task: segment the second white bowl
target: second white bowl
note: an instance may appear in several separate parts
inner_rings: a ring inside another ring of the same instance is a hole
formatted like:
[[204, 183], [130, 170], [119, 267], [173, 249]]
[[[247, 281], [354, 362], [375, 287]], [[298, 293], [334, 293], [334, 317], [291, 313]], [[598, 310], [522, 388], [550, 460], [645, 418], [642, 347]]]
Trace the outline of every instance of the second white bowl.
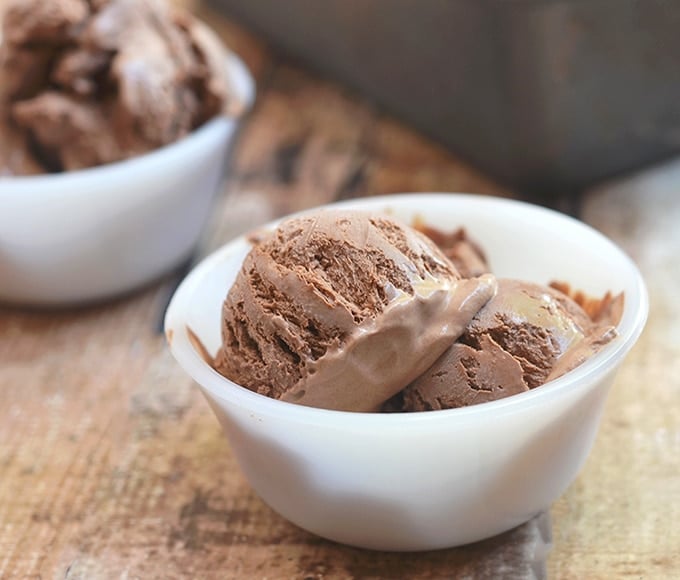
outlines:
[[[156, 278], [188, 257], [198, 240], [222, 180], [226, 155], [240, 118], [220, 116], [210, 121], [180, 141], [135, 158], [90, 169], [49, 175], [0, 178], [0, 301], [37, 305], [54, 305], [96, 300], [128, 291]], [[231, 53], [226, 64], [234, 99], [247, 109], [254, 100], [254, 82], [244, 64]]]

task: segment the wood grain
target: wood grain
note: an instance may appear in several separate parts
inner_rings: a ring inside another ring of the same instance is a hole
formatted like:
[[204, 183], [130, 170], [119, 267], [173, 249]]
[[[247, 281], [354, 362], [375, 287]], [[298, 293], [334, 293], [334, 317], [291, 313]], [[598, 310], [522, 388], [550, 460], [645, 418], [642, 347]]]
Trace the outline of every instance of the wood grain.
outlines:
[[[255, 496], [238, 469], [228, 444], [205, 401], [169, 355], [156, 325], [175, 280], [171, 275], [145, 289], [102, 305], [59, 311], [36, 311], [0, 306], [0, 578], [434, 578], [492, 578], [488, 563], [529, 565], [528, 569], [506, 567], [505, 578], [531, 574], [531, 562], [544, 556], [530, 553], [545, 541], [546, 521], [534, 522], [508, 535], [464, 549], [405, 555], [368, 552], [340, 546], [315, 537], [283, 521]], [[667, 578], [680, 568], [678, 530], [680, 431], [677, 409], [680, 402], [680, 315], [673, 290], [680, 284], [678, 267], [680, 202], [673, 185], [649, 186], [649, 179], [613, 185], [587, 193], [583, 203], [584, 218], [619, 242], [641, 266], [649, 284], [652, 310], [647, 330], [619, 374], [609, 400], [596, 446], [582, 474], [552, 511], [553, 546], [548, 561], [549, 576], [557, 578]], [[358, 97], [281, 59], [275, 51], [250, 34], [192, 0], [177, 0], [207, 18], [258, 77], [258, 100], [229, 159], [228, 178], [200, 250], [206, 252], [238, 234], [284, 213], [341, 198], [404, 191], [462, 191], [511, 196], [514, 195]]]

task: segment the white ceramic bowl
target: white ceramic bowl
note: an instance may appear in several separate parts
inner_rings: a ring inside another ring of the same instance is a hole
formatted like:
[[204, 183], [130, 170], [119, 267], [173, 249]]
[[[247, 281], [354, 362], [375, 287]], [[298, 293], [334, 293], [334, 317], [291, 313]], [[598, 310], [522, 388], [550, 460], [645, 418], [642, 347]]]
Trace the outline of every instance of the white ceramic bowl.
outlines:
[[[136, 288], [168, 271], [189, 256], [199, 237], [222, 179], [226, 153], [240, 118], [223, 116], [211, 120], [182, 140], [136, 158], [89, 169], [50, 175], [0, 178], [0, 301], [26, 304], [51, 305], [97, 300]], [[232, 89], [245, 110], [254, 99], [254, 82], [243, 63], [235, 55], [230, 55], [226, 64]]]
[[473, 195], [404, 195], [349, 201], [342, 206], [385, 211], [409, 223], [417, 215], [430, 225], [448, 230], [463, 224], [484, 246], [495, 274], [545, 283], [553, 279], [565, 280], [592, 294], [625, 291], [625, 309], [618, 329], [620, 336], [589, 361], [555, 381], [524, 394], [468, 408], [408, 414], [350, 413], [309, 408], [266, 398], [234, 384], [211, 369], [193, 347], [186, 330], [189, 326], [213, 354], [220, 344], [220, 307], [249, 246], [243, 238], [231, 242], [199, 264], [178, 288], [166, 316], [166, 331], [173, 354], [187, 373], [197, 381], [225, 431], [245, 475], [261, 498], [286, 519], [320, 536], [351, 545], [382, 550], [422, 550], [449, 547], [480, 540], [517, 526], [549, 507], [576, 477], [593, 443], [608, 389], [621, 362], [642, 331], [648, 311], [647, 293], [637, 267], [613, 243], [585, 224], [550, 210], [518, 202]]

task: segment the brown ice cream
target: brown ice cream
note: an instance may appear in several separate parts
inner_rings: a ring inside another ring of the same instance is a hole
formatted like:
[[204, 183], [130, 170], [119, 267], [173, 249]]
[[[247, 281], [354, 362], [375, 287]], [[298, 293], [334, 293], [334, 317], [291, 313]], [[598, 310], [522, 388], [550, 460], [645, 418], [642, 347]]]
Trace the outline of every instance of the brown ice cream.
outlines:
[[480, 245], [470, 238], [464, 228], [459, 228], [451, 232], [444, 232], [428, 225], [420, 219], [415, 219], [413, 227], [424, 234], [433, 241], [452, 262], [463, 277], [468, 278], [479, 276], [491, 272], [486, 256]]
[[624, 300], [623, 294], [614, 295], [609, 291], [601, 298], [597, 298], [589, 296], [582, 291], [572, 289], [569, 283], [558, 281], [553, 281], [548, 286], [569, 297], [581, 307], [593, 322], [603, 325], [609, 325], [616, 326], [620, 321], [623, 312]]
[[[0, 54], [0, 125], [19, 136], [10, 152], [1, 149], [0, 174], [35, 173], [38, 166], [44, 171], [74, 170], [121, 160], [144, 153], [182, 138], [209, 119], [236, 106], [230, 101], [225, 69], [226, 53], [213, 33], [204, 25], [185, 12], [175, 9], [162, 0], [9, 0], [3, 20], [3, 42]], [[17, 158], [31, 161], [24, 165], [16, 162]]]
[[463, 280], [449, 260], [426, 238], [414, 230], [385, 218], [357, 212], [321, 211], [307, 216], [288, 220], [270, 235], [260, 239], [249, 253], [223, 307], [223, 345], [214, 362], [216, 370], [234, 381], [261, 394], [295, 403], [331, 409], [357, 411], [377, 411], [380, 405], [420, 375], [452, 344], [495, 291], [495, 279], [490, 275]]
[[456, 342], [424, 373], [396, 397], [393, 401], [389, 401], [386, 410], [393, 411], [421, 411], [454, 408], [487, 402], [529, 390], [523, 376], [523, 369], [517, 358], [506, 351], [488, 335], [481, 335], [478, 349], [461, 342]]
[[24, 135], [12, 127], [7, 125], [0, 124], [0, 178], [4, 176], [41, 174], [44, 170], [35, 160], [28, 150], [28, 144]]
[[392, 410], [396, 406], [403, 411], [418, 411], [459, 407], [501, 398], [534, 388], [562, 375], [585, 361], [616, 335], [612, 320], [605, 323], [592, 318], [566, 294], [553, 288], [516, 280], [500, 279], [496, 296], [481, 309], [455, 344], [424, 373], [404, 390], [398, 403], [391, 402]]
[[253, 247], [223, 305], [223, 346], [212, 362], [217, 371], [240, 384], [263, 395], [300, 404], [337, 410], [400, 412], [448, 409], [491, 401], [533, 389], [575, 368], [614, 338], [623, 307], [623, 296], [606, 295], [598, 301], [559, 282], [546, 286], [518, 280], [493, 278], [483, 249], [461, 229], [447, 234], [416, 221], [413, 229], [381, 217], [355, 212], [322, 211], [284, 222], [276, 231], [251, 237]]

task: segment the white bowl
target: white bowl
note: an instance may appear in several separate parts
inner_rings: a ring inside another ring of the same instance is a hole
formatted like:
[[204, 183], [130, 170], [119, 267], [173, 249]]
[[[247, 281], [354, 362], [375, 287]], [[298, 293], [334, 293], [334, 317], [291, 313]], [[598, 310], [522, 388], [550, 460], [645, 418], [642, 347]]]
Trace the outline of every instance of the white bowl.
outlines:
[[[96, 300], [128, 291], [160, 276], [188, 257], [199, 238], [222, 179], [227, 149], [235, 133], [239, 118], [222, 116], [212, 120], [179, 141], [133, 159], [84, 170], [47, 175], [0, 178], [0, 301], [42, 305], [51, 305]], [[244, 65], [235, 55], [230, 55], [226, 64], [235, 98], [248, 108], [254, 99], [254, 81]]]
[[473, 195], [407, 194], [343, 202], [344, 207], [386, 211], [409, 223], [417, 215], [430, 225], [448, 230], [463, 225], [485, 248], [495, 273], [544, 283], [557, 278], [595, 295], [608, 291], [625, 291], [625, 306], [617, 338], [579, 368], [550, 383], [529, 392], [485, 404], [457, 409], [407, 414], [351, 413], [310, 408], [266, 398], [239, 386], [213, 371], [193, 346], [186, 329], [190, 327], [212, 354], [220, 344], [220, 307], [249, 247], [243, 237], [231, 242], [199, 264], [181, 284], [171, 302], [165, 322], [170, 347], [178, 362], [198, 383], [224, 429], [245, 475], [261, 498], [285, 518], [311, 532], [339, 542], [372, 549], [409, 551], [451, 547], [487, 538], [521, 524], [550, 506], [576, 477], [594, 441], [606, 395], [619, 366], [643, 329], [648, 309], [647, 294], [637, 267], [611, 242], [592, 228], [564, 215], [525, 203]]

